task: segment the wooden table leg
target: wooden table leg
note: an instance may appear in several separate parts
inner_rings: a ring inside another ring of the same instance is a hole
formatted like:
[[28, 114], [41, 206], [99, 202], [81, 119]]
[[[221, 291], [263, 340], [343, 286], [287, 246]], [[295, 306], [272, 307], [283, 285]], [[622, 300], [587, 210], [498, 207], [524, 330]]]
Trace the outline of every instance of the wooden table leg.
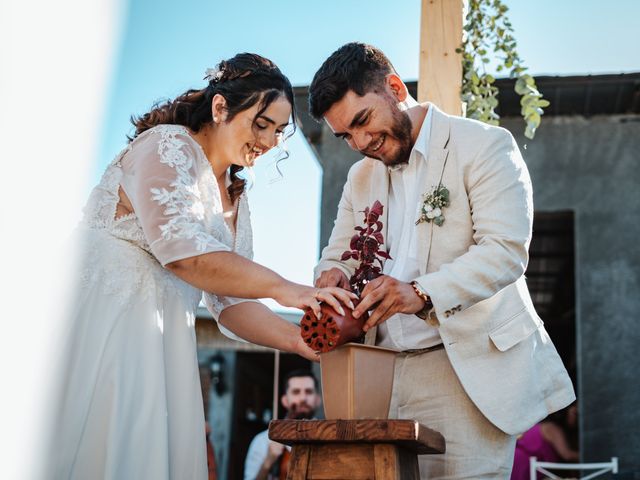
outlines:
[[417, 458], [415, 454], [392, 444], [374, 444], [373, 458], [375, 471], [375, 480], [419, 480], [420, 476]]
[[399, 480], [398, 471], [398, 465], [396, 448], [392, 445], [388, 444], [376, 444], [373, 451], [374, 461], [375, 480]]
[[291, 458], [289, 464], [289, 468], [287, 476], [287, 480], [305, 480], [307, 477], [307, 471], [309, 462], [309, 458], [311, 450], [311, 445], [303, 444], [292, 445]]

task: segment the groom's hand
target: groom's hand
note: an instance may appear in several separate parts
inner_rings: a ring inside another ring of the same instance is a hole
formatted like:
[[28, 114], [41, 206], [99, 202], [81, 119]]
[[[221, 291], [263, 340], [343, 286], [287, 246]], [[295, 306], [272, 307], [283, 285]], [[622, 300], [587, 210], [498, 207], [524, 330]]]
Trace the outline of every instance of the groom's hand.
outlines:
[[410, 283], [403, 282], [387, 275], [383, 275], [373, 280], [366, 285], [362, 293], [360, 302], [353, 313], [356, 318], [370, 309], [379, 302], [379, 303], [371, 313], [363, 328], [365, 332], [369, 329], [385, 321], [393, 315], [397, 313], [413, 314], [421, 310], [424, 306], [424, 302], [416, 293]]
[[339, 269], [334, 267], [329, 270], [323, 271], [316, 281], [315, 286], [319, 288], [330, 287], [339, 287], [350, 291], [349, 281], [345, 274]]

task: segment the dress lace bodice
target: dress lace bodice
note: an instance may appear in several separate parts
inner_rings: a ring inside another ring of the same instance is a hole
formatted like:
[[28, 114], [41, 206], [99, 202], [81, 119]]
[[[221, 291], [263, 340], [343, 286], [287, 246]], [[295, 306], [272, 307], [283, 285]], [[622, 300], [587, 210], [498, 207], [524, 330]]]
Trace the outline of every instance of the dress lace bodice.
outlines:
[[[177, 125], [159, 125], [144, 132], [126, 147], [107, 168], [99, 183], [92, 192], [84, 210], [83, 227], [103, 231], [114, 238], [128, 242], [153, 256], [162, 266], [177, 260], [216, 251], [232, 251], [247, 258], [253, 258], [250, 216], [246, 192], [239, 197], [235, 238], [223, 216], [223, 208], [218, 185], [210, 165], [203, 151], [185, 127]], [[244, 300], [206, 294], [205, 301], [216, 319], [224, 307]], [[134, 213], [116, 218], [116, 211], [121, 187], [133, 205]]]

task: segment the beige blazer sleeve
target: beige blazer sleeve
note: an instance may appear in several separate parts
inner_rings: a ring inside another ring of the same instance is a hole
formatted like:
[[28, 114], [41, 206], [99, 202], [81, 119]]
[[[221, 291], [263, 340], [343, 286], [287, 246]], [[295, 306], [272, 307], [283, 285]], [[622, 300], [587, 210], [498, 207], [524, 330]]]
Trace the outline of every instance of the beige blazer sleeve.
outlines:
[[327, 246], [323, 249], [320, 261], [314, 270], [314, 280], [318, 278], [322, 272], [334, 268], [340, 269], [349, 278], [353, 273], [357, 266], [357, 262], [353, 259], [346, 261], [340, 261], [343, 252], [349, 249], [350, 240], [354, 233], [354, 215], [352, 199], [352, 179], [354, 171], [359, 162], [350, 169], [347, 180], [344, 185], [342, 195], [338, 207], [338, 212], [330, 238]]

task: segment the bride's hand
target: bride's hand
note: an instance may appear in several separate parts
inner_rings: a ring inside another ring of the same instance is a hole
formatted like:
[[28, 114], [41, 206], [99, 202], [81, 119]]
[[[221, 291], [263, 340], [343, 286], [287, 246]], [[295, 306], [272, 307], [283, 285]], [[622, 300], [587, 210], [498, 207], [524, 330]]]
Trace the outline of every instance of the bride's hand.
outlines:
[[292, 352], [308, 360], [315, 362], [319, 362], [320, 359], [318, 353], [310, 348], [303, 339], [300, 335], [298, 335]]
[[341, 303], [351, 309], [355, 308], [352, 301], [358, 298], [355, 294], [339, 287], [331, 287], [317, 288], [304, 286], [296, 284], [291, 284], [283, 289], [282, 292], [275, 300], [283, 306], [303, 309], [310, 308], [319, 319], [321, 315], [321, 311], [320, 302], [326, 303], [339, 313], [344, 315], [344, 310]]

